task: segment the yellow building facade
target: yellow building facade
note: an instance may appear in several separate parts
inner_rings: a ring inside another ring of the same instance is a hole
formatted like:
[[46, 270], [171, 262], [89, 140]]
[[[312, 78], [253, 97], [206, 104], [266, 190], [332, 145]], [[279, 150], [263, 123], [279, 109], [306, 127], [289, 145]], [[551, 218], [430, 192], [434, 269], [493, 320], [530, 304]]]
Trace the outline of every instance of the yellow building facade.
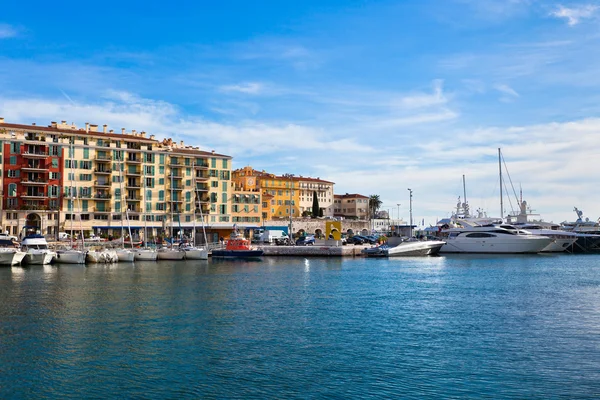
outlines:
[[[174, 142], [170, 139], [159, 141], [143, 132], [109, 131], [106, 124], [100, 132], [97, 125], [87, 124], [85, 128], [79, 128], [72, 124], [52, 122], [48, 127], [5, 123], [0, 117], [0, 139], [7, 149], [19, 148], [21, 155], [3, 157], [1, 166], [13, 164], [13, 157], [19, 157], [16, 164], [21, 163], [28, 177], [21, 191], [28, 196], [7, 197], [5, 202], [11, 202], [11, 209], [0, 212], [1, 226], [12, 233], [29, 226], [45, 234], [55, 235], [59, 232], [94, 234], [106, 237], [117, 237], [131, 229], [135, 239], [191, 235], [195, 225], [198, 230], [204, 224], [209, 232], [209, 241], [216, 241], [222, 230], [230, 230], [234, 222], [231, 207], [231, 157]], [[48, 189], [37, 188], [38, 183], [46, 182]]]

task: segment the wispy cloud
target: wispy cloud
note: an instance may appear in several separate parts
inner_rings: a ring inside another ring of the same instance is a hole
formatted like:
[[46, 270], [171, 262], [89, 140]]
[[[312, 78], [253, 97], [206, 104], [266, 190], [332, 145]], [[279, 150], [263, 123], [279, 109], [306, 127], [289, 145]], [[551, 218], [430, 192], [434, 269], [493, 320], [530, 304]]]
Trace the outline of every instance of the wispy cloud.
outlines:
[[14, 27], [8, 24], [0, 23], [0, 39], [5, 39], [15, 37], [18, 35], [18, 30]]
[[594, 17], [597, 12], [599, 7], [595, 5], [586, 4], [571, 8], [560, 5], [557, 9], [551, 12], [550, 15], [559, 18], [563, 18], [567, 20], [568, 25], [573, 26], [577, 25], [583, 19], [588, 19]]
[[497, 84], [493, 87], [503, 95], [500, 99], [500, 100], [505, 102], [509, 102], [520, 96], [518, 92], [516, 92], [513, 88], [506, 84]]
[[226, 85], [219, 87], [220, 91], [227, 92], [236, 92], [248, 94], [259, 94], [263, 92], [264, 86], [262, 83], [256, 82], [248, 82], [239, 84], [231, 85]]
[[447, 103], [448, 101], [443, 91], [443, 80], [435, 80], [432, 85], [433, 93], [429, 94], [423, 93], [405, 96], [395, 102], [398, 107], [413, 109], [416, 108], [423, 108], [442, 105]]

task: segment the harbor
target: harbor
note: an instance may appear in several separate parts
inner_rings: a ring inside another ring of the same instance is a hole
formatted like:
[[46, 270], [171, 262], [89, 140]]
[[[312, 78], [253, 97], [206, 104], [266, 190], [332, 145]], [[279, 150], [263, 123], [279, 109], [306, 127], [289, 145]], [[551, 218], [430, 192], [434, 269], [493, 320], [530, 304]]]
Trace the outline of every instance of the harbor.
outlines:
[[[381, 399], [390, 396], [432, 398], [594, 398], [599, 389], [597, 365], [600, 353], [596, 327], [600, 325], [599, 303], [600, 255], [507, 255], [455, 254], [446, 256], [374, 259], [359, 257], [264, 257], [260, 260], [226, 260], [166, 261], [91, 265], [85, 268], [60, 265], [0, 268], [0, 312], [2, 339], [0, 363], [8, 373], [0, 375], [0, 392], [3, 398], [54, 397], [58, 392], [80, 398], [111, 398], [117, 389], [120, 397], [169, 398], [322, 398], [337, 392], [347, 398], [360, 398], [364, 392]], [[84, 385], [77, 376], [87, 376]]]

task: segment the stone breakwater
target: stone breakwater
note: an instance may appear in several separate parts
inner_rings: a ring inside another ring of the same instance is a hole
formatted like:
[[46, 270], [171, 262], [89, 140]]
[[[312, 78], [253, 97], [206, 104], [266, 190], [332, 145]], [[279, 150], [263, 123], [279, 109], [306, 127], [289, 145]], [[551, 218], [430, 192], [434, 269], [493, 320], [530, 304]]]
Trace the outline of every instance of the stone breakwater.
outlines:
[[339, 246], [314, 245], [312, 246], [264, 246], [260, 247], [264, 252], [264, 256], [294, 256], [317, 257], [351, 257], [362, 256], [361, 250], [372, 246], [353, 245]]

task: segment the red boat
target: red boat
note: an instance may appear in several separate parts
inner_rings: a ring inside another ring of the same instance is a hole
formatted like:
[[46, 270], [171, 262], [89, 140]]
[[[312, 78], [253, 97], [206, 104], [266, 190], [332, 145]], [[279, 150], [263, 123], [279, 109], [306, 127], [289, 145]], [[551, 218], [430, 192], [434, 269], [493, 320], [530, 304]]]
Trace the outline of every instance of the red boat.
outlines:
[[212, 258], [238, 258], [245, 259], [261, 257], [263, 254], [263, 250], [251, 246], [250, 241], [238, 235], [234, 232], [227, 241], [225, 249], [216, 249], [212, 250]]

